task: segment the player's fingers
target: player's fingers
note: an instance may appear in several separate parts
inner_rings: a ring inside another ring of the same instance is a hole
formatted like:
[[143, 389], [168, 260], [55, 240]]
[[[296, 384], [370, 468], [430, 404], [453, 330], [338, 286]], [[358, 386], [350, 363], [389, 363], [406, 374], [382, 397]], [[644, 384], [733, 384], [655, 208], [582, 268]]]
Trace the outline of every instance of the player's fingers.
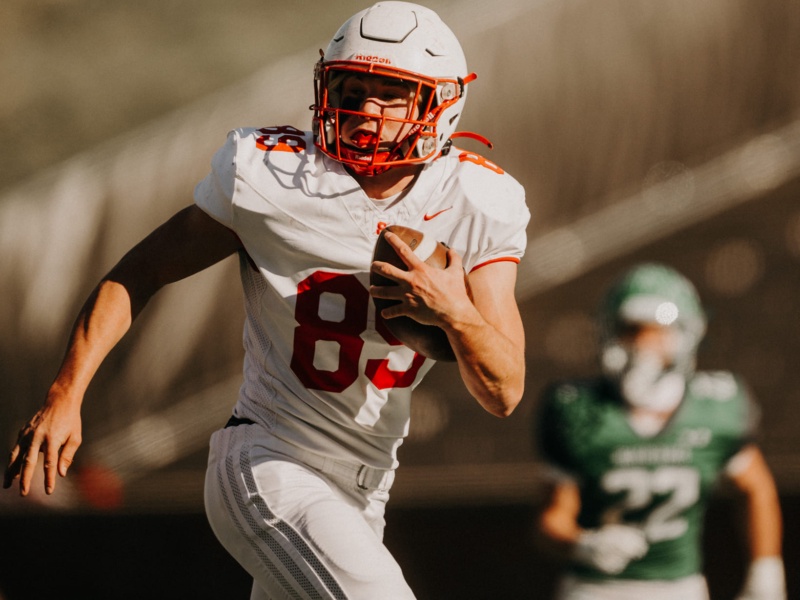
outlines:
[[74, 457], [80, 444], [80, 440], [73, 436], [72, 436], [62, 449], [59, 457], [58, 468], [58, 472], [62, 477], [66, 477], [68, 471], [74, 461]]
[[395, 318], [401, 316], [408, 316], [408, 311], [403, 304], [397, 304], [389, 307], [383, 308], [381, 311], [381, 317], [384, 319], [390, 319]]
[[369, 289], [370, 295], [374, 298], [389, 300], [397, 300], [402, 301], [406, 293], [405, 290], [398, 285], [382, 286], [371, 285]]
[[371, 271], [390, 280], [398, 283], [406, 281], [409, 276], [407, 272], [383, 261], [374, 261], [371, 266]]
[[55, 488], [57, 470], [59, 462], [59, 448], [54, 444], [48, 444], [45, 449], [43, 460], [44, 478], [45, 492], [48, 494], [52, 494]]
[[20, 492], [23, 496], [27, 495], [30, 490], [30, 486], [38, 461], [38, 457], [40, 449], [40, 443], [34, 440], [21, 456], [20, 487]]
[[387, 231], [384, 235], [386, 240], [395, 250], [409, 269], [417, 268], [425, 263], [418, 257], [407, 243], [401, 238], [395, 234]]

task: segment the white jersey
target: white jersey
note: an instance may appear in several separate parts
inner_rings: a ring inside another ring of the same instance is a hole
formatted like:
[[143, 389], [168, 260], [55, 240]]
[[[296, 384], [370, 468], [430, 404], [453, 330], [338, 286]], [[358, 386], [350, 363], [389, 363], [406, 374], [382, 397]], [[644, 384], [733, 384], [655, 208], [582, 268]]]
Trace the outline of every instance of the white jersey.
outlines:
[[402, 198], [383, 207], [369, 198], [341, 164], [317, 153], [311, 134], [287, 126], [233, 131], [213, 159], [211, 172], [195, 189], [195, 204], [238, 235], [248, 255], [240, 260], [246, 310], [244, 380], [233, 414], [264, 425], [282, 442], [324, 455], [385, 469], [397, 467], [397, 450], [408, 430], [411, 392], [434, 362], [401, 345], [376, 319], [375, 309], [368, 292], [370, 260], [380, 230], [387, 224], [399, 224], [418, 229], [458, 251], [468, 272], [497, 259], [518, 261], [524, 252], [529, 214], [522, 187], [499, 167], [475, 154], [455, 149], [427, 166]]

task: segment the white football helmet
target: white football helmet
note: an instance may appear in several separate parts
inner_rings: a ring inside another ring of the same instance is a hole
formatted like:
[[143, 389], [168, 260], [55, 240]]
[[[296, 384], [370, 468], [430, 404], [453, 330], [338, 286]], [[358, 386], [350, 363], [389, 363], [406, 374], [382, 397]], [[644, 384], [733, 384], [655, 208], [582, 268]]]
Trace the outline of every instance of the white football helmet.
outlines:
[[[434, 11], [419, 5], [405, 2], [389, 1], [379, 3], [354, 15], [336, 33], [315, 68], [315, 98], [313, 124], [315, 144], [324, 154], [348, 166], [358, 174], [371, 175], [381, 173], [396, 165], [430, 162], [447, 149], [463, 110], [466, 97], [466, 84], [475, 79], [476, 75], [467, 71], [466, 61], [460, 44], [455, 36]], [[370, 115], [341, 105], [339, 91], [344, 75], [348, 73], [368, 74], [403, 80], [414, 90], [414, 103], [419, 109], [418, 119]], [[379, 132], [388, 120], [412, 125], [408, 134], [388, 148], [383, 147], [364, 152], [341, 141], [339, 128], [344, 119], [352, 115], [377, 120]]]

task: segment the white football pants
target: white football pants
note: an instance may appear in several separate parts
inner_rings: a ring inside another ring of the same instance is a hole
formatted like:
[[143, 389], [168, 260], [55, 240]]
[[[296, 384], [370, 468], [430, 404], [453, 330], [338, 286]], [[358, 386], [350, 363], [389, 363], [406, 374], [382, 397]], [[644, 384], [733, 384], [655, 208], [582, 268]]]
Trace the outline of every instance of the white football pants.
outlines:
[[205, 485], [205, 508], [211, 528], [224, 547], [252, 576], [254, 581], [252, 600], [326, 599], [403, 600], [415, 598], [397, 563], [382, 542], [385, 506], [394, 471], [377, 471], [288, 447], [279, 447], [265, 428], [257, 424], [245, 424], [219, 430], [212, 435]]

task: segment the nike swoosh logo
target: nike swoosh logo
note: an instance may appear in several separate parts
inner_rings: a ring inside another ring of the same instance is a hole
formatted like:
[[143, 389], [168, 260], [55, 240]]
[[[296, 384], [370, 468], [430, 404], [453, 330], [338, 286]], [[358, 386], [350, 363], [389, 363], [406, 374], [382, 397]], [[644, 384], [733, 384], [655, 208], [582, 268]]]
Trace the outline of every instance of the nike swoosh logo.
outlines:
[[423, 218], [424, 218], [424, 221], [428, 221], [453, 208], [453, 206], [446, 208], [436, 212], [432, 214], [425, 214]]

